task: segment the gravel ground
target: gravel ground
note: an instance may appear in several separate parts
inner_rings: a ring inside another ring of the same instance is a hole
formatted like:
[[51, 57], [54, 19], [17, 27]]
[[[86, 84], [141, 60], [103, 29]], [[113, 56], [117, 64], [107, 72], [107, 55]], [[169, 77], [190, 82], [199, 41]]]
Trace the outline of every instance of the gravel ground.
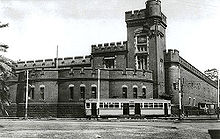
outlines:
[[121, 122], [117, 121], [113, 122], [101, 122], [94, 121], [61, 120], [18, 120], [0, 119], [0, 137], [3, 138], [64, 138], [81, 138], [85, 139], [102, 138], [118, 138], [135, 138], [140, 139], [144, 138], [157, 139], [190, 139], [211, 139], [208, 133], [208, 129], [220, 129], [220, 122], [207, 122], [203, 123], [199, 122], [183, 123], [185, 122], [177, 123], [170, 121], [169, 122], [165, 121], [155, 121], [157, 122], [149, 121], [138, 121], [134, 122], [134, 121]]

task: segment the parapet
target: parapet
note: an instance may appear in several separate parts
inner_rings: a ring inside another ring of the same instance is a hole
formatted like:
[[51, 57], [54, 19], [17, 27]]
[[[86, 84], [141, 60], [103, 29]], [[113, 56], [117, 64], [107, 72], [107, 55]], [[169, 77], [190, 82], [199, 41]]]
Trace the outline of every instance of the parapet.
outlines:
[[[57, 58], [55, 58], [53, 59], [37, 60], [33, 61], [35, 60], [23, 61], [18, 61], [16, 64], [16, 69], [19, 70], [33, 68], [54, 68], [56, 65]], [[72, 57], [58, 58], [58, 61], [59, 67], [72, 66], [80, 66], [91, 65], [91, 64], [90, 60], [91, 56], [84, 56], [86, 57], [80, 56], [75, 56], [77, 57]]]
[[186, 70], [192, 73], [196, 76], [198, 77], [207, 83], [211, 85], [216, 88], [217, 88], [217, 82], [213, 81], [209, 78], [203, 73], [196, 68], [184, 59], [181, 57], [180, 58], [180, 66], [186, 69], [188, 69]]
[[92, 47], [92, 51], [93, 55], [95, 53], [102, 53], [117, 52], [126, 51], [127, 49], [127, 41], [122, 41], [124, 42], [117, 42], [107, 43], [95, 45], [90, 46]]
[[174, 50], [172, 49], [168, 49], [168, 52], [165, 52], [165, 62], [172, 62], [179, 63], [179, 58], [180, 60], [179, 55], [179, 51], [175, 49]]
[[139, 10], [129, 11], [125, 12], [125, 19], [126, 23], [128, 21], [136, 20], [145, 19], [146, 17], [146, 9], [143, 9]]

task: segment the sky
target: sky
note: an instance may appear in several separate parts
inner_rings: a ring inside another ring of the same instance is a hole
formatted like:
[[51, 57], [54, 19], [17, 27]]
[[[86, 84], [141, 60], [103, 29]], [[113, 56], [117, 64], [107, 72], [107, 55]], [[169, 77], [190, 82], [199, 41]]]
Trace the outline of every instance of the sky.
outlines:
[[[0, 29], [0, 43], [7, 44], [9, 47], [8, 52], [3, 54], [3, 55], [16, 61], [21, 60], [32, 60], [54, 58], [56, 57], [56, 47], [59, 46], [59, 57], [70, 57], [90, 55], [91, 51], [91, 45], [94, 44], [123, 41], [127, 41], [127, 36], [125, 18], [125, 11], [136, 10], [145, 8], [145, 0], [0, 0], [0, 19], [1, 23], [9, 23], [9, 27]], [[180, 51], [180, 55], [186, 60], [203, 72], [207, 69], [216, 68], [220, 69], [220, 62], [217, 61], [220, 59], [219, 49], [220, 17], [220, 1], [218, 0], [162, 0], [162, 11], [167, 17], [167, 36], [166, 45], [167, 49], [176, 49]]]

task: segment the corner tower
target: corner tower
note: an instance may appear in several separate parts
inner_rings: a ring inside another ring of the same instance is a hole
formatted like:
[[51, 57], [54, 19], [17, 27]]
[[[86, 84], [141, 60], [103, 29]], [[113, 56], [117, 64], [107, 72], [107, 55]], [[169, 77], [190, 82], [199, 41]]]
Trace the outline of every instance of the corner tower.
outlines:
[[153, 71], [153, 81], [154, 79], [153, 88], [154, 92], [153, 93], [153, 98], [159, 98], [165, 91], [165, 87], [164, 58], [164, 52], [166, 49], [166, 42], [165, 31], [167, 26], [166, 23], [166, 17], [161, 11], [161, 0], [149, 0], [145, 3], [147, 8], [141, 10], [129, 11], [125, 13], [125, 20], [127, 24], [127, 45], [128, 49], [127, 60], [127, 68], [134, 68], [142, 70], [149, 70]]

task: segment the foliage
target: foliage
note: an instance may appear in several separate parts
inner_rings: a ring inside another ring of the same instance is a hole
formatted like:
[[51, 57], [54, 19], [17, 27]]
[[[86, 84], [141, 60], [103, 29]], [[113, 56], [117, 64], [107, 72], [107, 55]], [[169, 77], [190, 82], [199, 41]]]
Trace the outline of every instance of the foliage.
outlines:
[[2, 56], [0, 56], [0, 109], [3, 115], [7, 115], [8, 117], [8, 114], [4, 107], [4, 104], [9, 105], [10, 105], [9, 96], [9, 88], [6, 82], [7, 82], [7, 80], [11, 77], [15, 76], [14, 67], [15, 69], [15, 63], [11, 60]]

